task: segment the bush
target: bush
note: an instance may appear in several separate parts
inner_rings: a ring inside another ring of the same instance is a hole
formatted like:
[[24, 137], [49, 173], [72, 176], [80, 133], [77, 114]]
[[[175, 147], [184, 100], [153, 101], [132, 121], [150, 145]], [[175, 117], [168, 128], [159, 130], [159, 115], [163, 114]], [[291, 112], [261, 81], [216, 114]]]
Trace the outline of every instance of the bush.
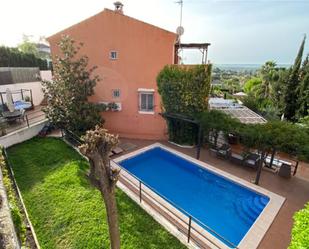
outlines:
[[305, 204], [305, 208], [299, 211], [294, 214], [294, 225], [292, 229], [292, 238], [291, 243], [289, 247], [289, 249], [305, 249], [309, 248], [309, 203]]

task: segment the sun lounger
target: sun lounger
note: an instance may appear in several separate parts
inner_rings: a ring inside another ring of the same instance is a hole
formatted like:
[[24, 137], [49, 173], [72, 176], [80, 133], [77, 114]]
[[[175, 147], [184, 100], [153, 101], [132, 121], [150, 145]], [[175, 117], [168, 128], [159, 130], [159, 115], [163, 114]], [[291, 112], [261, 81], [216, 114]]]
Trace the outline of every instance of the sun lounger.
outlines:
[[230, 157], [230, 161], [233, 163], [240, 165], [243, 165], [244, 159], [244, 157], [242, 155], [234, 153], [231, 153]]
[[118, 154], [122, 153], [124, 150], [122, 148], [118, 147], [117, 147], [113, 149], [112, 152], [117, 155]]
[[229, 145], [225, 144], [224, 144], [217, 150], [216, 154], [218, 157], [222, 157], [226, 159], [230, 157], [231, 153], [231, 149]]
[[244, 166], [245, 165], [254, 169], [257, 169], [260, 161], [261, 159], [259, 154], [251, 153], [245, 158], [244, 162]]

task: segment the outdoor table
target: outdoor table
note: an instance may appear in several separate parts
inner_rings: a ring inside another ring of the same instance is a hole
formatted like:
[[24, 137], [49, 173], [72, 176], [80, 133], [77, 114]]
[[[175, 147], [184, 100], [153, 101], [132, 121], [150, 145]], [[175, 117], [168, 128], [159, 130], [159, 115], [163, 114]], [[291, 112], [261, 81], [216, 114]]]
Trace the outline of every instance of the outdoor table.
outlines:
[[2, 114], [4, 118], [5, 118], [9, 121], [14, 121], [19, 118], [20, 118], [22, 114], [19, 110], [16, 110], [12, 112], [6, 111], [8, 112], [3, 112], [3, 114]]
[[271, 157], [269, 155], [265, 160], [265, 162], [270, 166], [268, 167], [276, 166], [274, 167], [279, 168], [283, 165], [282, 164], [290, 165], [291, 167], [291, 163], [286, 161], [275, 158], [274, 159], [272, 165], [269, 165], [271, 161]]

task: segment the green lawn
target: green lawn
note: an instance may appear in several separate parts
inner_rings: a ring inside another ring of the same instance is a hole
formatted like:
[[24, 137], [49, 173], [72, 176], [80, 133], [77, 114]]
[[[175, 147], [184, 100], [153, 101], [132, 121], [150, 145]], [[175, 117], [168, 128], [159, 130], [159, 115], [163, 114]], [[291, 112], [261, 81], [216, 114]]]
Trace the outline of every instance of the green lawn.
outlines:
[[[89, 248], [93, 249], [100, 248], [109, 248], [108, 228], [106, 221], [106, 214], [103, 202], [100, 196], [99, 191], [90, 186], [85, 176], [89, 164], [75, 151], [61, 140], [53, 138], [35, 138], [8, 149], [9, 159], [13, 167], [17, 182], [21, 191], [32, 222], [42, 248], [51, 248]], [[155, 221], [119, 189], [116, 195], [118, 206], [120, 224], [122, 248], [138, 249], [155, 248], [161, 249], [170, 248], [186, 248]]]

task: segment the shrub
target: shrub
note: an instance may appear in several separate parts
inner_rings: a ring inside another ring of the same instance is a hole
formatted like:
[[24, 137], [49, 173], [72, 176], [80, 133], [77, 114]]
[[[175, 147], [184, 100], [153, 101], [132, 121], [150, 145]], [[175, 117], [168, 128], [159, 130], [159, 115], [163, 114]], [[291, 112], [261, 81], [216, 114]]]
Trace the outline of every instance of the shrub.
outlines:
[[289, 247], [289, 249], [305, 249], [309, 248], [309, 203], [305, 204], [305, 208], [299, 211], [294, 214], [294, 225], [292, 229], [292, 238], [291, 243]]

